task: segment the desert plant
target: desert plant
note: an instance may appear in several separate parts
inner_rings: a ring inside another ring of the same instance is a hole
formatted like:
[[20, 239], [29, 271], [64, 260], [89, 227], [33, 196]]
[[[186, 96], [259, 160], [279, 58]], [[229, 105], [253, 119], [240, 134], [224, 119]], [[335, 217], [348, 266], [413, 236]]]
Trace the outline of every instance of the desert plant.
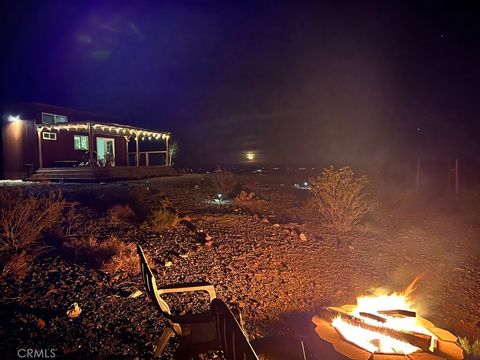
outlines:
[[147, 220], [146, 224], [149, 228], [155, 232], [160, 232], [168, 228], [174, 227], [180, 222], [180, 218], [173, 212], [164, 208], [158, 209], [152, 211], [151, 215]]
[[107, 213], [109, 218], [110, 222], [115, 223], [128, 223], [132, 222], [135, 218], [135, 214], [134, 212], [129, 205], [114, 205], [109, 208]]
[[177, 142], [173, 142], [169, 144], [168, 151], [169, 156], [168, 159], [168, 166], [172, 166], [173, 164], [173, 160], [178, 156], [179, 148], [179, 147]]
[[476, 359], [480, 359], [480, 340], [476, 339], [475, 341], [470, 342], [468, 338], [464, 337], [458, 339], [459, 343], [459, 344], [463, 350], [467, 355], [471, 355]]
[[78, 202], [66, 202], [65, 205], [61, 224], [59, 224], [59, 229], [62, 234], [67, 235], [71, 235], [75, 227], [82, 223], [80, 215], [77, 210]]
[[27, 274], [31, 266], [33, 260], [48, 250], [51, 247], [45, 246], [36, 246], [28, 249], [24, 249], [12, 254], [7, 255], [3, 263], [1, 274], [4, 277], [8, 277], [12, 278], [16, 280], [23, 280]]
[[92, 236], [87, 238], [74, 239], [64, 244], [67, 249], [73, 250], [74, 254], [73, 258], [78, 262], [85, 263], [102, 271], [115, 274], [120, 273], [131, 274], [135, 274], [139, 273], [139, 262], [136, 250], [135, 244], [122, 242], [117, 236], [111, 236], [102, 241]]
[[20, 188], [2, 188], [0, 191], [0, 252], [6, 252], [17, 253], [22, 250], [27, 248], [40, 238], [42, 231], [49, 229], [56, 224], [60, 220], [65, 203], [61, 193], [51, 192], [45, 196], [30, 194]]
[[370, 199], [365, 190], [368, 180], [367, 176], [356, 176], [350, 167], [345, 167], [338, 169], [331, 166], [324, 169], [322, 175], [309, 181], [311, 188], [309, 192], [308, 205], [321, 220], [327, 224], [338, 226], [350, 226], [358, 224], [367, 213], [374, 209], [376, 203]]
[[115, 274], [121, 273], [128, 274], [138, 274], [140, 271], [138, 254], [137, 253], [135, 244], [131, 243], [127, 244], [123, 243], [117, 247], [117, 252], [109, 259], [103, 262], [100, 268], [101, 271], [110, 273]]
[[229, 196], [238, 184], [233, 174], [225, 169], [219, 167], [214, 171], [212, 179], [213, 184], [218, 194], [220, 194], [224, 198]]

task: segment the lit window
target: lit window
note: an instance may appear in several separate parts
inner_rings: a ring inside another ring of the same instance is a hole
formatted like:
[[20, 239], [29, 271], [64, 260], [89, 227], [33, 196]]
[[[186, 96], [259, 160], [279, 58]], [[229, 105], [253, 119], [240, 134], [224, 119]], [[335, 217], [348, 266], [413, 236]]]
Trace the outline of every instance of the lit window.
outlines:
[[74, 149], [77, 150], [87, 150], [89, 149], [88, 136], [78, 135], [74, 135]]
[[54, 122], [57, 123], [67, 123], [68, 121], [68, 117], [63, 115], [54, 115]]
[[54, 122], [54, 117], [56, 117], [52, 114], [42, 113], [42, 123], [45, 124], [53, 124]]
[[57, 140], [57, 135], [56, 133], [48, 132], [43, 132], [42, 134], [42, 138], [45, 140]]

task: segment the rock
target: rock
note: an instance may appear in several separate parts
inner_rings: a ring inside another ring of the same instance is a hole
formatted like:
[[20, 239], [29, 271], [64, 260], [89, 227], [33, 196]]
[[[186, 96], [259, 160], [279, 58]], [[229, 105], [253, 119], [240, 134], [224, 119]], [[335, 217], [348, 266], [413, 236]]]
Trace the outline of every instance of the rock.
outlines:
[[41, 330], [42, 329], [44, 328], [46, 324], [44, 320], [40, 318], [37, 321], [37, 328]]
[[269, 220], [266, 218], [265, 217], [262, 221], [263, 224], [269, 224]]
[[253, 192], [248, 193], [248, 192], [242, 190], [239, 194], [235, 199], [235, 201], [242, 202], [254, 200], [256, 196], [255, 195]]
[[76, 318], [81, 315], [82, 310], [79, 306], [78, 303], [73, 303], [70, 308], [66, 313], [69, 318]]
[[300, 240], [302, 241], [306, 241], [307, 239], [306, 235], [304, 233], [300, 233], [299, 236]]
[[136, 290], [127, 297], [130, 298], [136, 298], [140, 296], [141, 294], [142, 296], [142, 291], [141, 291], [137, 289], [138, 290]]
[[277, 228], [281, 226], [277, 223], [276, 223], [272, 225], [274, 226], [273, 227]]

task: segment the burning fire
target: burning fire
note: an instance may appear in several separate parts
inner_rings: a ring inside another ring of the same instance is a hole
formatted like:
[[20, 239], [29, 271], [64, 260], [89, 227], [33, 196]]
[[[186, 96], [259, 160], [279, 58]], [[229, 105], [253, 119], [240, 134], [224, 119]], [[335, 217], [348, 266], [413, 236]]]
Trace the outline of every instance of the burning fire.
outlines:
[[434, 344], [436, 337], [417, 321], [412, 295], [417, 281], [422, 277], [418, 276], [402, 293], [388, 293], [384, 291], [379, 291], [375, 294], [357, 298], [357, 305], [334, 319], [331, 325], [347, 340], [371, 352], [409, 354], [421, 350], [420, 348], [398, 336], [389, 336], [393, 333], [409, 336], [413, 334], [423, 334], [431, 337], [429, 349], [433, 351]]

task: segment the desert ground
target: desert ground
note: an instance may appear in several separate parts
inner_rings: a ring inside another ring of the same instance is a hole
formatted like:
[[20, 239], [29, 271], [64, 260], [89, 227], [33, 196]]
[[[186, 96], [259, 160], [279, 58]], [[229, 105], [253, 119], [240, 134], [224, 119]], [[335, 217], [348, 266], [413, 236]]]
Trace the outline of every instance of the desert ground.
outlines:
[[[56, 348], [58, 358], [115, 358], [142, 359], [151, 357], [153, 346], [166, 324], [145, 294], [140, 275], [135, 269], [126, 273], [101, 270], [94, 262], [73, 252], [65, 244], [92, 237], [100, 242], [113, 235], [125, 243], [140, 244], [151, 259], [158, 284], [163, 285], [203, 280], [214, 284], [218, 297], [241, 312], [246, 330], [251, 338], [275, 334], [291, 334], [305, 341], [308, 359], [322, 359], [311, 318], [323, 306], [355, 303], [356, 297], [380, 288], [390, 291], [402, 291], [417, 275], [422, 275], [413, 296], [420, 315], [459, 336], [480, 340], [480, 218], [478, 204], [471, 204], [469, 195], [458, 201], [449, 197], [422, 196], [405, 187], [374, 183], [372, 194], [381, 204], [357, 226], [346, 228], [326, 227], [305, 206], [308, 191], [294, 186], [308, 180], [305, 174], [297, 172], [290, 174], [237, 174], [238, 188], [251, 195], [224, 201], [215, 201], [218, 191], [212, 184], [210, 174], [187, 174], [175, 177], [103, 184], [25, 184], [39, 193], [59, 189], [75, 212], [61, 234], [44, 236], [42, 240], [50, 249], [33, 261], [23, 280], [2, 279], [0, 307], [1, 316], [0, 347], [3, 358], [15, 358], [18, 348]], [[175, 210], [181, 221], [176, 226], [154, 231], [141, 223], [159, 202]], [[209, 307], [204, 298], [194, 295], [168, 297], [175, 311], [196, 311]], [[128, 222], [113, 221], [107, 210], [114, 204], [130, 205], [136, 218]], [[82, 309], [81, 315], [72, 319], [65, 314], [74, 302]], [[172, 359], [177, 343], [175, 339], [168, 345], [163, 359]], [[200, 229], [212, 240], [207, 242], [199, 238]], [[217, 358], [222, 356], [212, 352], [203, 358]], [[143, 291], [139, 297], [128, 297], [138, 290]]]

